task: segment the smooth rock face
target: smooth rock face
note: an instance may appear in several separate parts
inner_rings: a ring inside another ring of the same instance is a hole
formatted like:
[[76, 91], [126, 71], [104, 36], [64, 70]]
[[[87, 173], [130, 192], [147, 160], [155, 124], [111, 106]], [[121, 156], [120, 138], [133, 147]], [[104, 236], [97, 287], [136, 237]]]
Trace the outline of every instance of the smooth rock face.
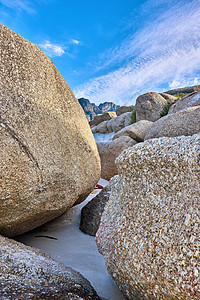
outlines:
[[160, 118], [160, 114], [167, 103], [167, 100], [163, 98], [160, 94], [154, 92], [150, 92], [139, 96], [136, 100], [136, 106], [135, 104], [136, 114], [136, 119], [137, 121], [144, 120], [148, 120], [153, 122], [159, 119]]
[[0, 234], [11, 236], [25, 232], [46, 222], [60, 215], [72, 206], [75, 202], [83, 200], [94, 187], [100, 176], [100, 161], [95, 142], [86, 118], [82, 109], [69, 87], [49, 58], [36, 46], [0, 24], [0, 67], [1, 71], [0, 84], [0, 158]]
[[116, 111], [117, 116], [118, 116], [124, 113], [128, 112], [132, 112], [135, 107], [132, 105], [130, 106], [123, 106], [119, 107]]
[[112, 179], [119, 176], [117, 175], [112, 178], [107, 186], [103, 188], [101, 192], [83, 207], [81, 211], [81, 217], [80, 228], [83, 232], [92, 236], [95, 236], [97, 231], [99, 227], [101, 217], [104, 210], [104, 208], [109, 198], [111, 192], [111, 188], [114, 182], [116, 182]]
[[96, 236], [97, 243], [99, 250], [103, 255], [109, 272], [126, 297], [130, 299], [200, 299], [200, 279], [199, 248], [200, 225], [199, 214], [200, 184], [200, 134], [190, 137], [162, 138], [146, 141], [124, 151], [116, 160], [119, 172], [119, 181], [112, 189], [110, 198], [105, 207], [101, 220], [100, 226]]
[[146, 120], [142, 120], [140, 121], [135, 123], [126, 127], [125, 127], [119, 131], [114, 135], [113, 140], [121, 136], [128, 136], [132, 138], [138, 142], [140, 142], [144, 141], [145, 136], [151, 126], [152, 126], [153, 122]]
[[178, 98], [175, 96], [165, 93], [159, 93], [163, 98], [167, 100], [167, 102], [173, 103], [177, 101]]
[[196, 107], [191, 107], [180, 111], [174, 114], [171, 114], [161, 118], [152, 125], [147, 133], [145, 137], [145, 140], [161, 137], [172, 137], [184, 135], [186, 136], [195, 134], [199, 132], [200, 132], [200, 106], [194, 106]]
[[109, 122], [108, 120], [107, 127], [109, 132], [117, 132], [126, 126], [127, 126], [131, 124], [131, 120], [130, 117], [131, 113], [129, 112], [127, 113], [125, 113], [115, 118], [110, 120]]
[[196, 106], [200, 106], [200, 92], [195, 92], [193, 93], [188, 95], [182, 98], [181, 98], [174, 104], [170, 107], [168, 114], [180, 112], [178, 111], [191, 107]]
[[69, 299], [100, 299], [88, 281], [79, 273], [63, 265], [52, 260], [48, 254], [41, 250], [23, 245], [24, 244], [0, 236], [0, 295], [1, 300], [18, 299], [26, 300], [31, 299], [62, 299], [60, 300]]
[[110, 180], [113, 176], [118, 174], [118, 172], [117, 168], [115, 164], [115, 160], [124, 149], [130, 147], [134, 146], [137, 142], [133, 139], [127, 136], [122, 136], [110, 142], [101, 142], [97, 143], [97, 145], [100, 157], [101, 163], [101, 177], [107, 180]]
[[107, 126], [108, 121], [104, 121], [102, 122], [93, 128], [92, 127], [92, 132], [95, 133], [107, 133], [109, 132]]
[[94, 126], [96, 126], [102, 122], [105, 121], [112, 119], [117, 117], [116, 112], [106, 112], [100, 115], [98, 115], [94, 117], [93, 122]]

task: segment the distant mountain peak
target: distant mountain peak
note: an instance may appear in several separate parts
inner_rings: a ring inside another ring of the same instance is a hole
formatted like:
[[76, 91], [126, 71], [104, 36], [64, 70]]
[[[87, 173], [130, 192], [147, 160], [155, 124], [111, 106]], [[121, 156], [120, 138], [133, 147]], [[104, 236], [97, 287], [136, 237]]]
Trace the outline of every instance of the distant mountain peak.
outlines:
[[95, 115], [102, 114], [105, 112], [110, 111], [116, 111], [120, 106], [115, 104], [112, 102], [108, 102], [100, 103], [98, 106], [94, 103], [92, 103], [88, 100], [90, 99], [83, 98], [79, 98], [78, 100], [84, 111], [89, 121], [93, 119]]

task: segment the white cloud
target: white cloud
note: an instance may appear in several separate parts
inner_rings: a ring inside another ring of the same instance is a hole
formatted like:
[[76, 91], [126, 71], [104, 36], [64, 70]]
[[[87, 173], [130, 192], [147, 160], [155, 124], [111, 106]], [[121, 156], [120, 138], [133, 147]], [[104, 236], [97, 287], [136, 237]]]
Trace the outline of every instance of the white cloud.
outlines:
[[50, 57], [61, 56], [65, 53], [65, 48], [63, 46], [56, 44], [54, 44], [49, 41], [46, 41], [42, 44], [37, 45]]
[[0, 3], [9, 8], [14, 9], [20, 11], [25, 11], [30, 14], [36, 13], [35, 12], [35, 10], [33, 9], [31, 4], [30, 1], [24, 0], [0, 0]]
[[[159, 90], [163, 84], [171, 88], [200, 83], [200, 0], [194, 0], [162, 1], [162, 5], [167, 4], [169, 8], [166, 10], [162, 10], [162, 14], [154, 20], [153, 15], [157, 1], [151, 0], [146, 3], [145, 11], [149, 11], [149, 18], [140, 30], [131, 34], [123, 41], [121, 45], [107, 51], [101, 57], [97, 70], [104, 71], [104, 75], [93, 79], [78, 87], [75, 91], [76, 97], [85, 97], [95, 102], [110, 101], [114, 101], [120, 104], [127, 102], [133, 102], [137, 95], [141, 93], [153, 90]], [[116, 70], [105, 73], [109, 67]], [[121, 66], [116, 69], [116, 65]], [[152, 9], [152, 2], [154, 6]], [[157, 13], [159, 9], [157, 6]]]
[[73, 39], [71, 41], [72, 44], [78, 45], [80, 42], [79, 40]]

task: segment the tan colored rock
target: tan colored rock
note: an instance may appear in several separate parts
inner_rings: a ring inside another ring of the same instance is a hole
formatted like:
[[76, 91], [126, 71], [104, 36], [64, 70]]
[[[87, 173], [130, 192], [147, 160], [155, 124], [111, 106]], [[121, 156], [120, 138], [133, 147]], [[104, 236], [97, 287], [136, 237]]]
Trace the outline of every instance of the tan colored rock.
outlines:
[[109, 132], [116, 132], [120, 130], [126, 126], [130, 125], [131, 120], [130, 117], [131, 113], [129, 112], [127, 113], [125, 113], [113, 119], [108, 121], [107, 126]]
[[200, 106], [194, 106], [196, 107], [191, 107], [180, 111], [174, 114], [171, 114], [161, 118], [152, 125], [147, 133], [145, 137], [145, 140], [161, 137], [174, 137], [184, 135], [186, 136], [195, 134], [199, 132], [200, 132]]
[[124, 113], [131, 112], [132, 112], [135, 107], [132, 105], [130, 106], [120, 106], [116, 111], [117, 116], [118, 116]]
[[83, 299], [96, 299], [100, 299], [88, 281], [79, 273], [70, 268], [63, 265], [52, 260], [48, 254], [41, 250], [26, 246], [21, 243], [0, 236], [0, 247], [1, 251], [0, 268], [0, 299], [20, 299], [24, 300], [29, 299]]
[[93, 128], [92, 127], [92, 132], [95, 133], [107, 133], [109, 132], [107, 126], [108, 121], [104, 121], [102, 122]]
[[100, 115], [96, 115], [93, 120], [93, 125], [96, 126], [102, 122], [105, 121], [110, 120], [117, 117], [116, 112], [108, 111], [110, 112], [106, 112]]
[[199, 161], [200, 151], [200, 134], [187, 137], [163, 138], [150, 140], [125, 150], [116, 160], [119, 173], [119, 178], [111, 191], [111, 195], [105, 207], [96, 237], [98, 248], [103, 255], [109, 272], [127, 299], [165, 299], [195, 300], [200, 299], [200, 279], [199, 246], [200, 227], [199, 212], [200, 186], [200, 165]]
[[139, 96], [136, 100], [136, 106], [135, 104], [136, 114], [136, 121], [144, 120], [148, 120], [153, 122], [159, 119], [160, 118], [160, 114], [167, 103], [167, 100], [164, 98], [159, 94], [154, 92], [150, 92]]
[[175, 96], [165, 93], [159, 93], [163, 98], [167, 100], [167, 102], [173, 103], [177, 101], [178, 98]]
[[200, 92], [195, 92], [181, 98], [174, 104], [170, 107], [168, 114], [180, 112], [178, 111], [191, 107], [196, 106], [200, 106]]
[[132, 138], [138, 142], [140, 142], [144, 141], [145, 136], [151, 126], [152, 126], [153, 122], [146, 120], [142, 120], [140, 121], [135, 123], [126, 127], [125, 127], [119, 131], [114, 135], [113, 140], [121, 136], [128, 136]]
[[101, 142], [97, 143], [97, 145], [101, 161], [101, 177], [107, 180], [110, 180], [113, 176], [118, 174], [118, 172], [117, 168], [115, 164], [115, 160], [120, 154], [126, 148], [134, 146], [137, 142], [131, 138], [127, 136], [122, 136], [110, 142]]
[[93, 188], [100, 177], [100, 161], [95, 142], [87, 120], [81, 107], [68, 86], [50, 59], [36, 46], [4, 26], [0, 24], [0, 67], [1, 71], [0, 80], [0, 175], [0, 234], [11, 236], [25, 232], [46, 222], [62, 214], [77, 202], [84, 200]]

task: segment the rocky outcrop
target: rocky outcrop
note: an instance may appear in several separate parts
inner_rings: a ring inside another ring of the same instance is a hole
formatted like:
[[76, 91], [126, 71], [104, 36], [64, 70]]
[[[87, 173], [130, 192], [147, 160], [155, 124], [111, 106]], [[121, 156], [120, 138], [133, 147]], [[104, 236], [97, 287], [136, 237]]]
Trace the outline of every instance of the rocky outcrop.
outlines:
[[163, 98], [167, 100], [167, 102], [172, 103], [176, 102], [178, 98], [175, 96], [165, 93], [159, 93]]
[[135, 109], [135, 106], [131, 105], [132, 106], [123, 106], [119, 107], [116, 111], [117, 116], [118, 116], [124, 113], [130, 112], [134, 111], [132, 110]]
[[58, 263], [51, 259], [49, 255], [43, 251], [26, 246], [20, 243], [0, 236], [0, 247], [1, 251], [0, 258], [0, 298], [8, 300], [11, 299], [20, 299], [24, 300], [31, 299], [79, 299], [95, 300], [100, 299], [88, 281], [79, 273], [70, 268]]
[[86, 115], [89, 119], [89, 121], [93, 120], [94, 117], [99, 114], [103, 114], [104, 112], [113, 111], [115, 112], [120, 106], [115, 104], [111, 102], [107, 102], [101, 103], [98, 107], [95, 103], [91, 103], [88, 99], [83, 98], [79, 98], [78, 100], [84, 111]]
[[176, 113], [172, 114], [168, 114], [167, 116], [163, 117], [154, 123], [153, 124], [150, 128], [145, 137], [145, 140], [161, 137], [174, 137], [184, 135], [186, 136], [195, 134], [199, 132], [200, 132], [200, 106], [195, 106], [180, 111]]
[[140, 121], [125, 127], [119, 131], [114, 135], [113, 140], [121, 136], [128, 136], [132, 138], [138, 142], [140, 142], [144, 141], [145, 136], [147, 133], [150, 127], [152, 126], [153, 122], [146, 120], [142, 120]]
[[184, 93], [182, 94], [187, 94], [195, 92], [200, 91], [200, 85], [195, 85], [197, 86], [186, 87], [174, 89], [164, 92], [167, 94], [176, 95], [174, 94], [179, 94]]
[[181, 98], [174, 104], [170, 107], [169, 112], [168, 114], [180, 112], [178, 111], [191, 107], [196, 106], [200, 106], [200, 92], [195, 92]]
[[107, 121], [117, 117], [116, 113], [112, 111], [113, 112], [106, 112], [100, 115], [96, 115], [93, 120], [89, 123], [91, 124], [92, 121], [92, 124], [92, 125], [96, 126], [101, 123], [105, 121]]
[[160, 118], [160, 114], [167, 103], [167, 100], [164, 98], [159, 94], [154, 92], [150, 92], [139, 96], [136, 100], [136, 106], [135, 104], [136, 114], [136, 121], [144, 120], [148, 120], [153, 122], [159, 119]]
[[95, 133], [102, 133], [117, 132], [123, 128], [130, 125], [131, 123], [131, 112], [128, 112], [116, 117], [117, 118], [112, 118], [111, 120], [107, 121], [105, 121], [99, 124], [93, 128], [92, 127], [92, 132]]
[[101, 163], [101, 177], [107, 180], [110, 180], [113, 176], [118, 174], [117, 166], [115, 164], [115, 160], [123, 150], [129, 147], [131, 147], [137, 143], [135, 140], [127, 136], [122, 136], [110, 142], [101, 142], [97, 143], [97, 145], [100, 157]]
[[92, 236], [95, 236], [98, 229], [99, 228], [100, 220], [106, 204], [109, 199], [110, 194], [111, 190], [111, 186], [113, 185], [113, 181], [115, 177], [113, 178], [112, 178], [107, 186], [103, 188], [101, 192], [83, 207], [81, 211], [81, 215], [80, 228], [83, 232]]
[[84, 200], [94, 187], [100, 176], [100, 161], [95, 141], [82, 109], [69, 87], [49, 58], [36, 46], [0, 24], [0, 92], [1, 96], [0, 109], [0, 167], [1, 171], [0, 182], [0, 234], [10, 236], [22, 233], [40, 225], [62, 214], [77, 202]]
[[140, 143], [124, 151], [117, 159], [117, 164], [119, 172], [119, 182], [113, 187], [110, 198], [104, 210], [96, 237], [98, 248], [103, 255], [109, 272], [127, 299], [200, 299], [200, 285], [199, 247], [198, 243], [200, 234], [199, 213], [198, 214], [200, 191], [200, 165], [199, 161], [200, 151], [200, 134], [188, 137], [164, 138], [155, 139]]

